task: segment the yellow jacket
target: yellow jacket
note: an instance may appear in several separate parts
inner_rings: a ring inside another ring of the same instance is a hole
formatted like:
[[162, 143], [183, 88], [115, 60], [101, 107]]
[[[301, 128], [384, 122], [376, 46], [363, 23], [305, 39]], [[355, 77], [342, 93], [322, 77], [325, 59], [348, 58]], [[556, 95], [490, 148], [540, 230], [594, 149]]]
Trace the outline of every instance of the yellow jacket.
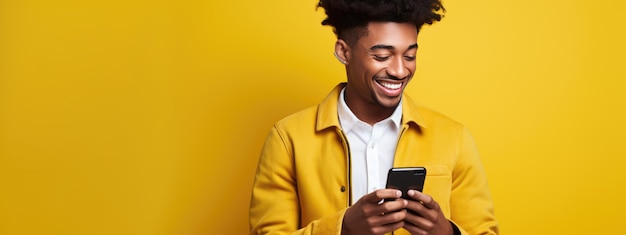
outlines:
[[[275, 124], [267, 136], [259, 161], [252, 192], [249, 219], [252, 234], [340, 234], [344, 212], [352, 203], [350, 189], [350, 154], [346, 138], [341, 129], [337, 113], [338, 96], [345, 84], [339, 84], [317, 107], [312, 107], [286, 117]], [[418, 106], [407, 96], [403, 94], [402, 128], [394, 159], [394, 167], [423, 166], [427, 168], [427, 175], [423, 192], [431, 196], [438, 202], [447, 218], [458, 226], [463, 234], [498, 234], [498, 229], [484, 171], [472, 138], [466, 129], [460, 124], [438, 113]], [[409, 234], [405, 229], [399, 229], [395, 235]]]

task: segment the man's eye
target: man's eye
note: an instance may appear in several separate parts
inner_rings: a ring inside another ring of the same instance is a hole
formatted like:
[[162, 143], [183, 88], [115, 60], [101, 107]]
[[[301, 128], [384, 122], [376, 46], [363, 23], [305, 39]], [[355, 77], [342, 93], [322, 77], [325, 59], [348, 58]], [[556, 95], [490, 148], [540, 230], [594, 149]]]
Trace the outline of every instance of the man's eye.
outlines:
[[417, 58], [414, 56], [405, 56], [405, 59], [408, 61], [413, 61]]
[[390, 56], [386, 56], [374, 55], [374, 59], [380, 61], [384, 61], [388, 59], [389, 59]]

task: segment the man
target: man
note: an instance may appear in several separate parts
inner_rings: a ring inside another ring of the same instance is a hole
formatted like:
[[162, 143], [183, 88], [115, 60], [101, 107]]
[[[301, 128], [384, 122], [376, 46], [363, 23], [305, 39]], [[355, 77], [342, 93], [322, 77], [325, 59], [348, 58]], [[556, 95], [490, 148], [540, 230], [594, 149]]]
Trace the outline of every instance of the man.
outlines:
[[[340, 84], [318, 105], [289, 116], [275, 124], [268, 135], [260, 157], [252, 194], [250, 209], [251, 234], [446, 234], [497, 234], [498, 230], [484, 172], [472, 138], [462, 125], [436, 112], [417, 106], [403, 91], [412, 78], [416, 68], [417, 38], [421, 25], [440, 21], [444, 8], [438, 0], [427, 1], [398, 0], [394, 1], [350, 0], [321, 0], [318, 5], [326, 10], [327, 17], [321, 24], [333, 26], [338, 38], [335, 45], [335, 56], [346, 67], [347, 83]], [[424, 166], [428, 171], [423, 193], [413, 190], [408, 191], [409, 200], [401, 199], [401, 191], [385, 188], [386, 174], [391, 167]]]

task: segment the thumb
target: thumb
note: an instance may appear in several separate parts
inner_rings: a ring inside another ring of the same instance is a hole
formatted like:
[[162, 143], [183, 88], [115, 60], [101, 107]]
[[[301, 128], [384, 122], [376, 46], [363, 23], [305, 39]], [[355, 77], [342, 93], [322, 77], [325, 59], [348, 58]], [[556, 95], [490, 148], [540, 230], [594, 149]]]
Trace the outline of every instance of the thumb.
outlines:
[[362, 198], [366, 202], [374, 204], [374, 203], [378, 204], [381, 200], [386, 199], [396, 199], [401, 197], [402, 193], [400, 190], [392, 189], [380, 189], [382, 190], [378, 190], [366, 195]]

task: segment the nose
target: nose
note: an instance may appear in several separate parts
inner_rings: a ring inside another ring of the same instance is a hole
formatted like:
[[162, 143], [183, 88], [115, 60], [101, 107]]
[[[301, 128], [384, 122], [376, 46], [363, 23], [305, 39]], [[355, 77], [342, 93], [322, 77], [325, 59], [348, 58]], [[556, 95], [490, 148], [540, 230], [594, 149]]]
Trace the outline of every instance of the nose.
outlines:
[[410, 71], [408, 68], [408, 63], [412, 63], [408, 61], [405, 61], [403, 57], [395, 57], [391, 62], [387, 70], [387, 73], [391, 76], [401, 79], [402, 79], [410, 75]]

